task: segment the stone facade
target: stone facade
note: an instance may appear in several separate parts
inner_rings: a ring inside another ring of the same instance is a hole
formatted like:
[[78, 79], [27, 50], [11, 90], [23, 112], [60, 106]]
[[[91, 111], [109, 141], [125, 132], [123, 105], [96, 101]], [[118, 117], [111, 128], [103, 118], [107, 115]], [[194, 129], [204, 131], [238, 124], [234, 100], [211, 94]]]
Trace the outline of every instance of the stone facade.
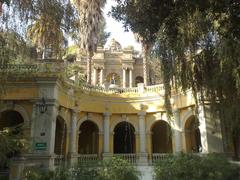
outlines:
[[[121, 45], [116, 41], [113, 38], [108, 49], [103, 49], [102, 47], [98, 47], [96, 52], [92, 60], [92, 84], [95, 85], [103, 86], [107, 87], [111, 85], [114, 87], [124, 87], [122, 88], [131, 87], [137, 87], [137, 83], [143, 82], [143, 72], [142, 59], [138, 53], [132, 48], [134, 47], [129, 47], [122, 49]], [[81, 58], [76, 60], [86, 72], [86, 58]]]
[[[196, 153], [223, 152], [223, 147], [221, 129], [219, 120], [212, 121], [208, 111], [208, 107], [204, 104], [199, 107], [199, 117], [194, 114], [195, 103], [191, 91], [189, 91], [185, 94], [173, 92], [172, 104], [174, 117], [168, 118], [164, 104], [164, 90], [163, 85], [147, 86], [140, 86], [137, 88], [123, 88], [119, 91], [103, 88], [98, 86], [92, 87], [78, 86], [70, 81], [63, 79], [58, 75], [62, 70], [54, 70], [55, 64], [47, 64], [41, 71], [26, 78], [19, 78], [7, 83], [5, 87], [7, 92], [1, 98], [4, 103], [0, 108], [1, 118], [0, 120], [4, 122], [4, 118], [9, 118], [9, 122], [17, 120], [6, 116], [11, 113], [18, 113], [23, 123], [25, 137], [31, 137], [31, 148], [28, 153], [22, 155], [21, 157], [13, 159], [11, 167], [11, 179], [19, 179], [19, 175], [24, 168], [32, 165], [42, 167], [49, 169], [53, 169], [60, 164], [71, 164], [100, 159], [106, 159], [116, 155], [124, 158], [134, 164], [143, 165], [151, 165], [154, 161], [164, 158], [165, 154], [182, 152], [191, 153]], [[141, 70], [135, 71], [137, 67], [133, 60], [132, 51], [125, 51], [125, 54], [129, 52], [129, 61], [122, 60], [119, 56], [125, 56], [123, 52], [102, 51], [102, 55], [107, 57], [94, 62], [93, 66], [98, 68], [103, 60], [104, 77], [113, 72], [118, 72], [122, 79], [122, 73], [127, 62], [131, 62], [133, 69], [133, 77], [139, 76]], [[119, 71], [115, 71], [110, 62], [118, 63]], [[108, 57], [108, 53], [116, 55], [114, 59]], [[6, 124], [2, 123], [0, 128], [6, 127]], [[126, 69], [130, 69], [128, 64]]]

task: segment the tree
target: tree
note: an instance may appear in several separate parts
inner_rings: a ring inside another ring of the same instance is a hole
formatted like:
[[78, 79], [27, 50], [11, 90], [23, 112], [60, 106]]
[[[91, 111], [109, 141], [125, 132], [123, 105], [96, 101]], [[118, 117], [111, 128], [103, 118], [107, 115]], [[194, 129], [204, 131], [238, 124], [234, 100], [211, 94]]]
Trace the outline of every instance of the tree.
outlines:
[[173, 2], [166, 0], [162, 1], [156, 0], [145, 0], [141, 1], [135, 0], [115, 0], [118, 4], [114, 7], [112, 9], [111, 13], [114, 18], [119, 21], [122, 21], [126, 30], [132, 30], [135, 34], [136, 39], [141, 42], [142, 46], [143, 60], [143, 64], [144, 84], [147, 85], [148, 83], [148, 74], [147, 70], [148, 58], [150, 51], [154, 43], [156, 38], [156, 34], [158, 31], [162, 21], [168, 13], [169, 5]]
[[236, 0], [204, 1], [189, 1], [185, 0], [169, 1], [160, 1], [116, 0], [118, 4], [112, 11], [112, 15], [118, 20], [122, 21], [127, 29], [131, 29], [134, 32], [147, 39], [145, 44], [149, 44], [153, 43], [153, 49], [152, 53], [161, 61], [161, 69], [165, 90], [165, 105], [168, 112], [171, 116], [171, 106], [170, 101], [172, 89], [184, 91], [191, 89], [194, 95], [197, 107], [199, 103], [210, 103], [213, 120], [219, 115], [223, 125], [222, 130], [226, 129], [228, 140], [232, 142], [235, 147], [235, 157], [239, 151], [240, 127], [240, 112], [237, 110], [240, 104], [240, 66], [239, 61], [240, 35], [239, 12], [240, 2]]
[[110, 32], [106, 32], [106, 22], [104, 18], [102, 18], [99, 25], [98, 40], [98, 45], [103, 46], [106, 44], [107, 40], [110, 36], [111, 34]]
[[99, 24], [102, 17], [102, 14], [101, 9], [104, 5], [106, 1], [104, 0], [87, 0], [89, 1], [83, 0], [74, 0], [75, 5], [77, 8], [79, 15], [79, 32], [80, 36], [79, 41], [79, 46], [82, 51], [87, 55], [87, 83], [91, 84], [91, 68], [93, 53], [96, 51], [99, 28]]
[[6, 163], [9, 163], [9, 157], [11, 157], [22, 151], [27, 149], [28, 148], [28, 144], [26, 140], [22, 138], [22, 136], [23, 135], [19, 134], [20, 129], [19, 128], [21, 127], [14, 127], [10, 128], [6, 128], [2, 130], [0, 130], [0, 144], [1, 142], [2, 146], [0, 146], [0, 168], [6, 165]]

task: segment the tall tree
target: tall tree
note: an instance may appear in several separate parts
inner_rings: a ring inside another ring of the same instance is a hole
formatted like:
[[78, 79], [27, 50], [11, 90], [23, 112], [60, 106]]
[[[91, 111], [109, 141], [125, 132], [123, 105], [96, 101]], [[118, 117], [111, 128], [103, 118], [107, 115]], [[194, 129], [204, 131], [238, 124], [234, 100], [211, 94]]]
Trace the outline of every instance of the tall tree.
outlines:
[[[227, 139], [231, 141], [235, 147], [235, 156], [239, 152], [240, 126], [240, 112], [238, 109], [240, 105], [240, 65], [239, 61], [240, 37], [240, 18], [239, 14], [240, 10], [240, 2], [237, 0], [224, 0], [214, 1], [210, 0], [204, 1], [189, 1], [185, 0], [169, 1], [156, 1], [156, 5], [153, 1], [125, 0], [116, 0], [118, 4], [112, 11], [112, 15], [117, 19], [123, 22], [125, 27], [140, 35], [140, 37], [154, 37], [153, 41], [146, 41], [155, 43], [153, 47], [153, 51], [160, 60], [163, 79], [165, 87], [165, 100], [166, 110], [170, 109], [170, 100], [172, 88], [183, 90], [191, 89], [195, 97], [196, 103], [207, 103], [210, 105], [213, 117], [220, 116], [223, 125], [222, 130], [227, 129]], [[138, 13], [143, 11], [142, 15]]]
[[77, 7], [79, 16], [80, 17], [79, 26], [79, 31], [80, 35], [79, 42], [79, 46], [82, 51], [84, 51], [87, 56], [87, 83], [91, 84], [91, 70], [92, 60], [93, 54], [96, 50], [98, 40], [99, 24], [102, 17], [102, 9], [101, 9], [104, 5], [106, 1], [104, 0], [74, 0], [75, 6]]
[[148, 83], [148, 74], [147, 70], [148, 58], [150, 51], [154, 43], [156, 38], [156, 34], [162, 21], [169, 12], [168, 8], [170, 7], [171, 1], [165, 0], [161, 1], [157, 0], [141, 0], [143, 1], [135, 0], [115, 0], [118, 4], [114, 7], [112, 9], [111, 13], [114, 18], [119, 21], [123, 22], [124, 26], [127, 30], [132, 30], [135, 34], [136, 39], [141, 42], [142, 46], [143, 60], [143, 64], [144, 84], [147, 85]]

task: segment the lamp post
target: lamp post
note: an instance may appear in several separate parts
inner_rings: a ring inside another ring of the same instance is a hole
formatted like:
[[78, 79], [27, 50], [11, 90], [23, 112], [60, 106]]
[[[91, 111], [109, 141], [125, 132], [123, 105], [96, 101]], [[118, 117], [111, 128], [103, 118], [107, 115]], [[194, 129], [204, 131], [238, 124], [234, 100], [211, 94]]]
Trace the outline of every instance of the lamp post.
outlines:
[[39, 109], [41, 114], [45, 113], [47, 111], [47, 107], [46, 102], [44, 98], [43, 99], [42, 97], [41, 102], [39, 105]]

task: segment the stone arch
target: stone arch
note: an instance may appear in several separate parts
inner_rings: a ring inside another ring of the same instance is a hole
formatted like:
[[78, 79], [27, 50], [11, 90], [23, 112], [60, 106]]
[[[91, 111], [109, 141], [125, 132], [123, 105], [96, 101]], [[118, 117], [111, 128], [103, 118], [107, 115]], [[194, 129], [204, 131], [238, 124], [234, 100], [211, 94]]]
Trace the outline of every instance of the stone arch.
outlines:
[[66, 121], [62, 116], [58, 115], [56, 118], [56, 123], [55, 138], [54, 149], [54, 153], [60, 155], [66, 155], [67, 151], [67, 143], [68, 129], [69, 131], [68, 126]]
[[188, 117], [184, 125], [184, 129], [186, 152], [191, 152], [198, 153], [202, 151], [201, 135], [197, 118], [195, 115], [191, 115], [193, 116]]
[[30, 128], [31, 123], [29, 114], [28, 113], [25, 109], [25, 108], [20, 105], [16, 104], [11, 104], [13, 105], [6, 104], [6, 106], [4, 106], [4, 107], [0, 109], [0, 115], [2, 112], [9, 111], [15, 111], [17, 112], [23, 117], [24, 121], [24, 128]]
[[135, 83], [136, 87], [138, 83], [143, 83], [144, 82], [144, 78], [141, 76], [136, 76], [135, 81]]
[[120, 119], [113, 121], [110, 127], [110, 132], [113, 133], [115, 128], [118, 123], [119, 125], [119, 123], [124, 121], [130, 123], [134, 128], [135, 129], [135, 133], [138, 133], [139, 131], [138, 124], [130, 120], [129, 119], [129, 118], [124, 119], [124, 120], [121, 118]]
[[96, 118], [91, 118], [93, 117], [90, 118], [86, 116], [82, 118], [77, 122], [77, 129], [79, 129], [81, 125], [84, 121], [90, 121], [97, 125], [98, 129], [100, 133], [103, 132], [103, 128], [102, 121], [98, 121], [94, 119]]
[[169, 124], [172, 129], [172, 126], [169, 122], [165, 116], [161, 116], [163, 117], [155, 118], [154, 118], [147, 122], [149, 123], [146, 123], [146, 132], [149, 133], [151, 132], [151, 129], [154, 123], [156, 123], [158, 121], [164, 121]]
[[115, 126], [114, 130], [113, 147], [113, 151], [118, 154], [125, 153], [129, 154], [130, 153], [136, 153], [136, 137], [135, 130], [134, 126], [130, 123], [126, 121], [121, 121]]
[[183, 130], [187, 121], [191, 116], [195, 116], [194, 112], [192, 110], [188, 110], [188, 111], [184, 113], [182, 117], [181, 128]]
[[121, 83], [121, 79], [119, 75], [120, 74], [114, 73], [116, 72], [113, 72], [109, 73], [106, 77], [106, 81], [110, 84], [120, 85]]
[[78, 153], [81, 154], [98, 154], [99, 150], [99, 129], [96, 123], [92, 121], [88, 120], [85, 120], [80, 126], [78, 130]]
[[172, 153], [173, 151], [172, 134], [172, 128], [170, 124], [166, 121], [162, 120], [158, 120], [153, 123], [150, 129], [151, 135], [151, 141], [152, 153]]

